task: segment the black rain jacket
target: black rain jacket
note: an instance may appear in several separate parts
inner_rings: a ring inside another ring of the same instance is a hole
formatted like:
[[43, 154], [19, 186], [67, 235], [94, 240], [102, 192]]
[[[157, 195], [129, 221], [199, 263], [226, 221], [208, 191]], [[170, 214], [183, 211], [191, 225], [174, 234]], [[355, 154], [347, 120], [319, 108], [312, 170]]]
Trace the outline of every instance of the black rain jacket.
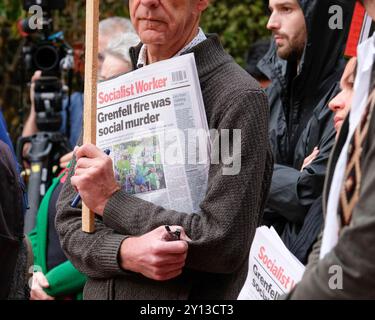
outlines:
[[[333, 122], [333, 114], [326, 105], [338, 93], [340, 80], [345, 64], [343, 56], [355, 2], [346, 0], [299, 0], [301, 6], [305, 16], [308, 37], [305, 49], [297, 71], [297, 63], [293, 61], [286, 61], [278, 58], [274, 41], [266, 55], [258, 64], [259, 69], [273, 81], [267, 91], [270, 107], [270, 129], [269, 134], [275, 161], [273, 177], [267, 207], [264, 214], [264, 224], [274, 226], [280, 234], [285, 230], [283, 237], [297, 236], [303, 225], [305, 217], [313, 202], [321, 195], [329, 156], [334, 143], [336, 134]], [[331, 29], [328, 21], [337, 22], [331, 10], [333, 6], [341, 6], [343, 14], [343, 29]], [[320, 152], [316, 159], [301, 172], [303, 161], [313, 150], [317, 146]]]

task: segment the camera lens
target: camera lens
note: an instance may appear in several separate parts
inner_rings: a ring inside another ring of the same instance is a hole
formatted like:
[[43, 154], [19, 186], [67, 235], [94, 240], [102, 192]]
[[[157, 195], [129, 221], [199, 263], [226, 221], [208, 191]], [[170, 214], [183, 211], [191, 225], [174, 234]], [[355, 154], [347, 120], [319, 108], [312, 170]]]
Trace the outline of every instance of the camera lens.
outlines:
[[54, 69], [58, 67], [59, 59], [59, 55], [57, 50], [54, 46], [48, 45], [42, 45], [37, 48], [34, 54], [34, 63], [37, 70], [45, 71], [49, 71]]

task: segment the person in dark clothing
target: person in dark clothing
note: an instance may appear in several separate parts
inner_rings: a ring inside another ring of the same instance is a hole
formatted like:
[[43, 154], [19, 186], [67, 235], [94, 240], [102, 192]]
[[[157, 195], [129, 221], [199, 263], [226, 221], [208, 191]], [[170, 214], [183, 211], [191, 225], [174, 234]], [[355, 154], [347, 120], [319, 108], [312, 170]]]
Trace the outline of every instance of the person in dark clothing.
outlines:
[[[301, 229], [308, 210], [322, 192], [328, 158], [335, 140], [335, 131], [332, 112], [327, 108], [327, 104], [338, 91], [338, 83], [345, 65], [343, 54], [351, 18], [354, 7], [354, 1], [333, 0], [329, 1], [297, 0], [269, 0], [269, 6], [272, 13], [267, 26], [274, 33], [274, 40], [269, 51], [257, 66], [272, 81], [267, 91], [270, 108], [269, 134], [275, 162], [270, 192], [263, 219], [264, 224], [274, 226], [283, 239], [297, 235]], [[331, 17], [329, 7], [336, 4], [342, 8], [344, 29], [331, 29], [328, 22]], [[316, 158], [301, 170], [305, 159], [315, 150]]]
[[[302, 263], [306, 264], [309, 255], [318, 236], [321, 231], [324, 219], [323, 216], [323, 200], [321, 195], [311, 206], [305, 218], [301, 229], [298, 234], [292, 233], [285, 233], [284, 242], [289, 249]], [[356, 69], [357, 59], [353, 57], [347, 64], [340, 82], [341, 92], [331, 100], [328, 105], [334, 114], [334, 118], [333, 120], [336, 132], [336, 138], [338, 135], [342, 125], [350, 109], [352, 98], [354, 91], [355, 71]], [[315, 149], [305, 160], [303, 167], [307, 166], [315, 159], [318, 154]]]
[[28, 249], [29, 245], [24, 236], [23, 229], [24, 204], [23, 201], [23, 191], [15, 161], [12, 152], [7, 144], [0, 140], [0, 262], [0, 299], [26, 299], [29, 295], [27, 284], [28, 270], [28, 266], [32, 264], [32, 261], [28, 261]]
[[259, 82], [262, 88], [266, 88], [270, 85], [270, 81], [264, 73], [260, 71], [257, 65], [260, 59], [268, 52], [270, 45], [270, 39], [261, 39], [252, 44], [248, 51], [245, 70], [253, 77]]

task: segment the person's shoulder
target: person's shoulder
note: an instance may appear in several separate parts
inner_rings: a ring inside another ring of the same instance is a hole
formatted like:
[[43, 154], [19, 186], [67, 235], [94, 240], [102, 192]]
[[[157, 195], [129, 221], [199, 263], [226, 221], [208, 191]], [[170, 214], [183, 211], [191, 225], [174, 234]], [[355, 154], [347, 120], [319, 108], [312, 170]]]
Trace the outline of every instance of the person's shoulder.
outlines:
[[233, 60], [232, 62], [228, 62], [224, 67], [224, 72], [226, 71], [228, 75], [228, 80], [231, 85], [231, 89], [236, 89], [240, 91], [249, 92], [254, 91], [252, 92], [265, 93], [261, 88], [259, 83], [244, 69], [238, 64]]
[[208, 78], [211, 85], [217, 87], [218, 91], [224, 90], [226, 92], [230, 92], [233, 94], [245, 94], [251, 92], [257, 92], [263, 94], [263, 91], [257, 81], [243, 69], [240, 65], [235, 62], [233, 58], [228, 54], [231, 59], [227, 60], [216, 68]]
[[227, 98], [232, 101], [239, 100], [249, 99], [255, 96], [266, 99], [266, 95], [264, 91], [260, 86], [260, 84], [239, 65], [233, 60], [230, 62], [228, 62], [223, 65], [220, 72], [216, 76], [212, 78], [212, 86], [217, 87], [216, 91], [220, 92], [224, 95], [227, 95]]
[[232, 56], [226, 52], [221, 43], [219, 37], [215, 34], [206, 34], [207, 38], [189, 51], [187, 53], [194, 52], [197, 67], [200, 78], [203, 82], [208, 81], [212, 83], [220, 85], [223, 83], [232, 84], [234, 88], [244, 88], [258, 90], [259, 86], [256, 80], [247, 73], [246, 70], [236, 63]]
[[223, 59], [222, 63], [213, 71], [213, 75], [212, 79], [214, 85], [216, 81], [221, 84], [225, 84], [227, 89], [234, 93], [243, 93], [252, 91], [263, 92], [258, 82], [242, 67], [235, 61], [233, 57], [226, 53], [228, 59]]
[[72, 105], [76, 104], [81, 105], [83, 105], [84, 94], [85, 93], [76, 91], [72, 93], [71, 92], [70, 96], [65, 96], [63, 101], [65, 105], [68, 105], [69, 101], [69, 97], [70, 97], [70, 104]]
[[4, 141], [0, 140], [0, 153], [1, 157], [0, 158], [3, 163], [3, 165], [6, 164], [7, 166], [12, 165], [13, 167], [14, 163], [14, 160], [12, 156], [11, 150], [8, 144], [7, 145]]
[[71, 95], [71, 103], [74, 104], [83, 105], [83, 101], [84, 95], [82, 92], [73, 92]]

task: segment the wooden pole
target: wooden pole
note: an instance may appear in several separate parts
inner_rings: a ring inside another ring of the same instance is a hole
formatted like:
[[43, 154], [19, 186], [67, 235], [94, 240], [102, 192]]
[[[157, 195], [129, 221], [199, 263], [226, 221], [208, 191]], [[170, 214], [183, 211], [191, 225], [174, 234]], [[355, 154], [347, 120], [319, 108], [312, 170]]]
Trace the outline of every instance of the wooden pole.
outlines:
[[[83, 143], [85, 144], [89, 143], [96, 144], [96, 119], [97, 97], [97, 80], [98, 58], [98, 35], [99, 13], [99, 0], [86, 0], [86, 25], [85, 48], [85, 72], [84, 95], [84, 116], [83, 120], [84, 122]], [[95, 230], [95, 213], [89, 210], [83, 202], [82, 207], [82, 231], [89, 233], [93, 233]]]

